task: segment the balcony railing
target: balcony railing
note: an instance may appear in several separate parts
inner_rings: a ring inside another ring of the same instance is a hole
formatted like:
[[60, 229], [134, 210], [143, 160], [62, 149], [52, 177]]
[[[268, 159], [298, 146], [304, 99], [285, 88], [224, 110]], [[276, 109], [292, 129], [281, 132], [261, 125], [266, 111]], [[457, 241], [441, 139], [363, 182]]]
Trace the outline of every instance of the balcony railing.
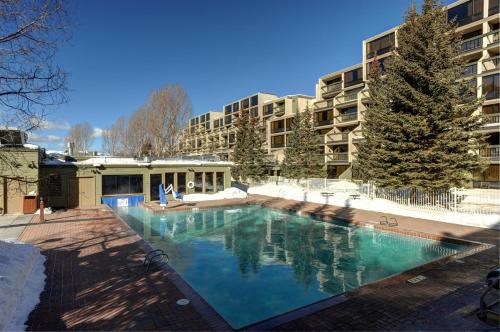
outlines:
[[480, 156], [486, 159], [492, 160], [496, 160], [500, 158], [500, 145], [492, 145], [488, 147], [480, 150]]
[[273, 109], [274, 110], [274, 114], [277, 115], [279, 115], [285, 112], [285, 107], [284, 105], [282, 106], [278, 106]]
[[349, 159], [348, 154], [347, 152], [336, 152], [332, 153], [329, 153], [325, 154], [327, 163], [328, 162], [348, 162]]
[[461, 45], [460, 51], [463, 53], [468, 52], [473, 50], [482, 48], [482, 41], [483, 37], [482, 35], [480, 36], [474, 37], [470, 39], [464, 40]]
[[336, 123], [342, 123], [347, 122], [354, 121], [358, 120], [358, 112], [354, 112], [356, 113], [351, 113], [339, 115], [340, 116], [335, 117], [336, 121]]
[[484, 120], [483, 124], [485, 125], [492, 124], [500, 123], [500, 113], [492, 113], [490, 114], [483, 114], [483, 118]]
[[327, 108], [333, 108], [333, 100], [331, 99], [327, 100], [325, 100], [318, 102], [317, 101], [314, 105], [314, 109], [317, 110], [321, 110]]
[[465, 77], [472, 76], [477, 74], [477, 63], [471, 63], [473, 64], [469, 64], [463, 67], [462, 76]]
[[333, 119], [325, 119], [327, 120], [323, 120], [315, 121], [315, 126], [319, 127], [321, 126], [325, 126], [333, 124]]
[[338, 104], [342, 104], [352, 102], [357, 100], [358, 92], [353, 92], [355, 93], [351, 93], [340, 96], [336, 98]]
[[361, 78], [356, 80], [355, 80], [347, 82], [347, 80], [344, 84], [344, 87], [349, 87], [363, 83], [363, 79]]
[[456, 20], [458, 26], [462, 26], [473, 22], [479, 20], [483, 18], [483, 12], [468, 16], [459, 20]]
[[283, 148], [285, 146], [284, 143], [272, 143], [271, 146], [271, 148]]
[[487, 45], [489, 46], [498, 43], [500, 40], [500, 30], [496, 30], [491, 32], [486, 36], [487, 41]]
[[500, 69], [499, 60], [500, 60], [500, 56], [496, 56], [496, 57], [489, 58], [482, 61], [482, 68], [483, 72], [495, 70]]
[[328, 135], [327, 135], [329, 143], [330, 142], [339, 143], [343, 143], [348, 141], [349, 136], [349, 132], [343, 132], [341, 133], [336, 133]]
[[342, 82], [340, 81], [341, 82], [337, 82], [326, 85], [322, 87], [322, 91], [324, 94], [333, 92], [340, 91], [342, 88]]
[[394, 49], [394, 46], [392, 45], [381, 49], [370, 52], [367, 53], [367, 59], [370, 59], [376, 56], [384, 54], [390, 52]]
[[271, 133], [281, 133], [285, 131], [285, 128], [283, 127], [279, 127], [277, 128], [271, 128]]
[[266, 108], [268, 107], [264, 108], [263, 115], [265, 116], [274, 114], [273, 113], [273, 108]]
[[360, 140], [364, 139], [364, 137], [362, 131], [363, 130], [354, 130], [352, 133], [352, 139], [355, 140]]

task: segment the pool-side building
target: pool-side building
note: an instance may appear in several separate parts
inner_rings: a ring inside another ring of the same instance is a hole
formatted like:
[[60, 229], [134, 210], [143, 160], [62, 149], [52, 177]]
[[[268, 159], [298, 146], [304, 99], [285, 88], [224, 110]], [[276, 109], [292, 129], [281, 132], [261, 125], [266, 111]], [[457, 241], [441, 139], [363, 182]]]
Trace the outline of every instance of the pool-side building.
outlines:
[[80, 161], [67, 161], [46, 156], [43, 149], [32, 145], [27, 144], [18, 146], [0, 146], [0, 213], [33, 213], [37, 203], [42, 196], [46, 207], [59, 208], [92, 207], [104, 202], [117, 205], [134, 205], [138, 203], [159, 200], [159, 186], [162, 182], [166, 186], [172, 184], [175, 191], [185, 194], [198, 193], [215, 193], [230, 187], [231, 183], [230, 167], [233, 163], [221, 161], [193, 159], [161, 159], [157, 160], [109, 157], [95, 157]]

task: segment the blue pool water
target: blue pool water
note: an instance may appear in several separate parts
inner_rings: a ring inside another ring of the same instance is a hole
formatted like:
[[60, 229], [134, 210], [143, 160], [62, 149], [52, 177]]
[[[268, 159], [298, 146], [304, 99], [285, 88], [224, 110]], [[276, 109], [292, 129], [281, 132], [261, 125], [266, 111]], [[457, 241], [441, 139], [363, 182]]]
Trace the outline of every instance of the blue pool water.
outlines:
[[352, 226], [342, 222], [327, 223], [304, 217], [258, 206], [245, 206], [157, 215], [139, 207], [120, 208], [116, 210], [128, 224], [155, 248], [162, 248], [170, 255], [170, 265], [234, 328], [240, 328], [335, 295], [463, 250], [462, 246]]

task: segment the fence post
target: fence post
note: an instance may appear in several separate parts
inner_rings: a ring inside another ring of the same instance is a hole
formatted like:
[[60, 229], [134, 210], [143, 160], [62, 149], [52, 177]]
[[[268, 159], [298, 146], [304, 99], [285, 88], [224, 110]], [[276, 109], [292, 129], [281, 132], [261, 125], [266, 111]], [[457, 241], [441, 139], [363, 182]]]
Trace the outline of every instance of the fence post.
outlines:
[[456, 212], [457, 210], [457, 201], [456, 188], [454, 188], [456, 187], [452, 188], [453, 202], [453, 211]]

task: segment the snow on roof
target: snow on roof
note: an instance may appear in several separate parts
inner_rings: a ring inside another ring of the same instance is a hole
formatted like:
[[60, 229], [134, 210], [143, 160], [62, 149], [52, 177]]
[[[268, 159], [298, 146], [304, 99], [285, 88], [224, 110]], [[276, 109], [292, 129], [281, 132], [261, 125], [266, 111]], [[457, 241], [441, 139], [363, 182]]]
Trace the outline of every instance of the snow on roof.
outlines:
[[172, 165], [200, 165], [209, 164], [228, 165], [228, 166], [232, 165], [232, 162], [218, 161], [213, 161], [194, 159], [180, 159], [182, 158], [163, 159], [150, 161], [140, 160], [132, 158], [104, 157], [94, 157], [78, 162], [74, 162], [75, 165], [91, 165], [95, 166], [106, 165], [133, 165], [137, 166]]

